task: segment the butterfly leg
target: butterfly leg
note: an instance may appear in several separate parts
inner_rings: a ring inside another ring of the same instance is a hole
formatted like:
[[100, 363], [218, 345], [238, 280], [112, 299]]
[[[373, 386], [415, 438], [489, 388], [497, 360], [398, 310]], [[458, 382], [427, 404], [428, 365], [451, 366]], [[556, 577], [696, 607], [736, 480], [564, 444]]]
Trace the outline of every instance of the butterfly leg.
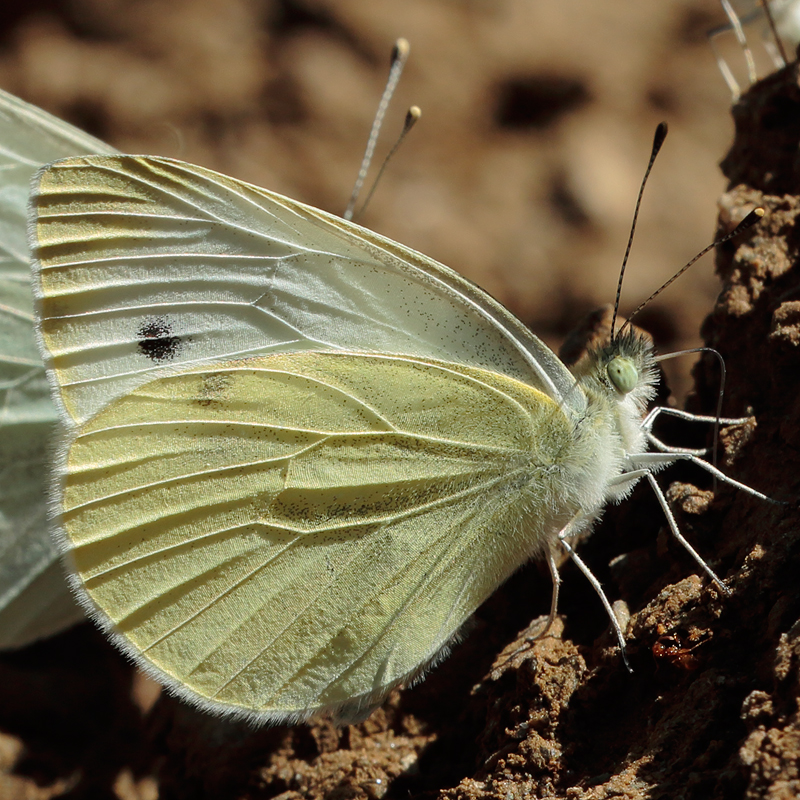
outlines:
[[651, 473], [648, 473], [646, 477], [652, 488], [667, 520], [671, 533], [715, 584], [725, 595], [731, 596], [731, 591], [708, 565], [702, 557], [692, 546], [681, 533], [664, 494], [662, 490]]
[[780, 51], [772, 39], [771, 31], [768, 28], [764, 33], [764, 39], [763, 44], [766, 51], [772, 61], [775, 68], [779, 70], [786, 66], [786, 64]]
[[[701, 448], [697, 449], [681, 448], [668, 445], [652, 433], [652, 427], [659, 414], [665, 414], [688, 421], [708, 423], [715, 424], [715, 444], [713, 460], [713, 466], [716, 466], [716, 441], [718, 440], [719, 424], [729, 425], [744, 424], [749, 421], [749, 418], [724, 418], [693, 414], [682, 410], [663, 407], [656, 407], [650, 411], [643, 421], [643, 427], [647, 441], [652, 446], [663, 453], [671, 453], [683, 456], [687, 454], [699, 457], [706, 456], [710, 448]], [[713, 488], [716, 492], [717, 484], [715, 475]]]
[[[728, 476], [708, 462], [700, 458], [690, 451], [630, 454], [629, 461], [637, 470], [643, 467], [649, 471], [653, 471], [671, 464], [679, 460], [689, 461], [701, 468], [722, 482], [732, 486], [750, 495], [772, 503], [776, 502], [762, 493]], [[623, 473], [624, 477], [633, 473]]]
[[719, 480], [760, 499], [773, 502], [770, 498], [754, 489], [727, 476], [708, 462], [700, 458], [692, 451], [679, 451], [671, 450], [667, 452], [634, 454], [629, 456], [629, 462], [638, 469], [621, 474], [620, 478], [631, 477], [643, 472], [653, 490], [666, 518], [672, 534], [713, 582], [727, 595], [731, 595], [730, 591], [681, 533], [664, 494], [653, 476], [652, 471], [669, 465], [678, 460], [687, 460], [697, 465]]
[[657, 417], [664, 414], [689, 421], [699, 422], [714, 423], [718, 422], [724, 425], [746, 424], [752, 417], [730, 418], [718, 418], [714, 416], [694, 414], [680, 409], [672, 408], [665, 406], [657, 406], [648, 412], [641, 425], [650, 432]]
[[[550, 572], [552, 584], [551, 604], [548, 616], [543, 627], [534, 635], [530, 637], [526, 634], [525, 641], [535, 641], [544, 638], [552, 628], [557, 615], [558, 604], [561, 581], [558, 565], [556, 561], [555, 552], [553, 547], [549, 547], [547, 553], [547, 564]], [[575, 534], [575, 523], [577, 519], [584, 519], [580, 516], [570, 522], [559, 532], [558, 537], [560, 541], [563, 537], [567, 537]]]
[[[777, 26], [787, 22], [792, 26], [793, 19], [797, 13], [791, 8], [794, 4], [793, 0], [789, 0], [785, 3], [775, 3], [776, 8], [772, 8], [769, 4], [772, 0], [759, 0], [763, 4], [761, 10], [767, 19], [767, 24], [762, 27], [762, 41], [764, 48], [771, 59], [775, 68], [779, 70], [786, 66], [786, 55]], [[793, 37], [789, 35], [790, 42]]]
[[[657, 469], [663, 466], [667, 466], [678, 460], [688, 460], [705, 470], [716, 478], [745, 492], [760, 499], [769, 500], [766, 496], [754, 489], [727, 476], [712, 465], [688, 451], [682, 452], [656, 453], [635, 454], [630, 456], [630, 462], [640, 469], [644, 468]], [[650, 471], [648, 469], [646, 476], [667, 520], [671, 533], [713, 582], [727, 595], [732, 594], [728, 588], [681, 533], [663, 492]]]
[[736, 103], [741, 96], [741, 89], [729, 66], [723, 57], [718, 51], [715, 42], [716, 37], [726, 30], [725, 28], [719, 28], [708, 32], [707, 36], [711, 49], [719, 70], [732, 95], [732, 102]]
[[556, 619], [560, 586], [561, 580], [555, 557], [554, 548], [550, 547], [547, 554], [547, 562], [552, 581], [552, 590], [550, 611], [547, 619], [543, 627], [533, 636], [528, 633], [533, 626], [533, 622], [523, 634], [523, 644], [517, 648], [509, 655], [507, 661], [515, 657], [526, 650], [531, 643], [545, 637], [551, 629]]
[[681, 448], [668, 445], [650, 433], [646, 433], [646, 439], [653, 447], [663, 453], [672, 454], [683, 454], [690, 453], [699, 457], [706, 455], [708, 452], [708, 448], [699, 448], [695, 449]]
[[751, 85], [757, 81], [757, 73], [753, 54], [747, 42], [739, 16], [734, 10], [728, 0], [720, 0], [721, 3], [729, 20], [730, 25], [745, 56], [748, 72], [748, 77]]
[[547, 554], [547, 563], [551, 575], [552, 583], [551, 605], [548, 617], [544, 626], [536, 635], [534, 639], [544, 638], [548, 634], [554, 623], [557, 615], [558, 602], [561, 580], [552, 546], [550, 547]]
[[600, 583], [590, 569], [569, 544], [560, 534], [559, 538], [562, 546], [575, 564], [588, 580], [600, 599], [607, 613], [620, 648], [622, 659], [629, 672], [633, 672], [627, 657], [626, 646], [623, 633], [613, 609]]
[[[549, 613], [544, 625], [534, 636], [529, 637], [526, 635], [526, 641], [535, 641], [545, 637], [551, 629], [556, 619], [561, 580], [557, 565], [553, 548], [549, 547], [547, 555], [547, 562], [551, 577], [552, 583], [551, 605]], [[568, 526], [563, 530], [567, 530]]]
[[697, 456], [702, 456], [709, 452], [709, 448], [701, 448], [695, 449], [681, 448], [668, 445], [652, 433], [652, 429], [657, 417], [663, 414], [688, 421], [727, 425], [739, 425], [747, 423], [750, 418], [719, 418], [710, 416], [693, 414], [682, 410], [665, 407], [656, 407], [647, 414], [642, 423], [642, 427], [649, 443], [655, 448], [663, 453], [690, 454]]

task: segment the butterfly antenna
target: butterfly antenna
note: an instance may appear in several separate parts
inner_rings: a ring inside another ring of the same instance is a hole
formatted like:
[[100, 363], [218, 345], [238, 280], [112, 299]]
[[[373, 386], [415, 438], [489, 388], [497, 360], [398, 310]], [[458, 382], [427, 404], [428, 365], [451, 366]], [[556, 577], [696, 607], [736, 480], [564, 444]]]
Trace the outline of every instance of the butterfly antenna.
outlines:
[[630, 325], [633, 318], [647, 305], [707, 253], [711, 250], [735, 237], [743, 231], [753, 226], [763, 218], [765, 211], [762, 207], [757, 207], [746, 215], [744, 219], [729, 233], [716, 240], [702, 250], [683, 267], [655, 291], [629, 314], [626, 321], [621, 327], [620, 332]]
[[400, 37], [395, 43], [392, 53], [390, 72], [374, 118], [373, 124], [355, 184], [348, 204], [343, 216], [347, 221], [352, 219], [356, 203], [364, 183], [370, 165], [372, 160], [379, 133], [389, 104], [396, 88], [408, 57], [410, 49], [409, 41]]
[[640, 187], [636, 203], [628, 241], [621, 267], [618, 282], [611, 325], [611, 341], [616, 340], [615, 331], [620, 301], [622, 284], [631, 249], [644, 190], [656, 158], [666, 137], [668, 130], [666, 122], [661, 122], [657, 127], [655, 133], [649, 161]]
[[786, 53], [783, 42], [778, 33], [772, 12], [768, 0], [758, 0], [759, 3], [765, 15], [772, 35], [779, 54], [783, 62], [784, 67], [788, 62]]
[[414, 126], [421, 116], [421, 109], [417, 106], [411, 106], [407, 111], [402, 130], [391, 149], [385, 158], [369, 191], [366, 198], [357, 213], [352, 215], [350, 219], [357, 219], [361, 217], [369, 204], [390, 160], [392, 159], [403, 142], [406, 136]]

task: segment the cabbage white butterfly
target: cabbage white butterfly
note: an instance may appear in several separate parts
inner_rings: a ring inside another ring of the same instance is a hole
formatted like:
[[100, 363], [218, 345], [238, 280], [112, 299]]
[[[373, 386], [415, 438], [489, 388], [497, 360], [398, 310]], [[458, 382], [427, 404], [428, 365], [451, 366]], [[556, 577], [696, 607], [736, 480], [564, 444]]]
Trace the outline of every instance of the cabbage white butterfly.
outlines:
[[57, 158], [86, 153], [112, 153], [114, 149], [14, 96], [0, 91], [0, 169], [2, 176], [0, 196], [0, 475], [0, 648], [19, 647], [56, 632], [85, 617], [71, 597], [49, 533], [46, 504], [47, 465], [51, 438], [57, 418], [34, 337], [33, 300], [30, 288], [30, 270], [26, 232], [26, 215], [30, 182], [37, 168]]
[[567, 539], [590, 526], [607, 501], [623, 498], [643, 476], [652, 483], [679, 535], [651, 473], [681, 457], [720, 473], [690, 452], [666, 448], [650, 431], [659, 408], [645, 414], [657, 381], [652, 344], [628, 328], [570, 370], [498, 302], [457, 273], [404, 246], [324, 212], [192, 164], [157, 157], [95, 156], [60, 160], [41, 170], [32, 184], [30, 233], [40, 344], [66, 433], [59, 453], [53, 499], [71, 580], [82, 603], [122, 650], [177, 695], [207, 710], [267, 722], [298, 721], [324, 711], [341, 723], [365, 717], [395, 686], [408, 683], [443, 656], [464, 621], [505, 578], [531, 556], [545, 555], [557, 585], [554, 552], [561, 544], [581, 566]]

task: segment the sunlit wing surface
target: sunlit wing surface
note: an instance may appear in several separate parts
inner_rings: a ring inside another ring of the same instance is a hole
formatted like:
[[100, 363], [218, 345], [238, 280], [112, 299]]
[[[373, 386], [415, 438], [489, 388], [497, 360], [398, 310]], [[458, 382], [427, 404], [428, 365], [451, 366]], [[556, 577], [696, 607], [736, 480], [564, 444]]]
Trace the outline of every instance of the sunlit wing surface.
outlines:
[[27, 207], [31, 178], [42, 165], [57, 158], [86, 153], [112, 153], [114, 149], [15, 97], [0, 90], [0, 648], [17, 647], [62, 629], [84, 616], [71, 597], [48, 533], [46, 491], [51, 440], [56, 416], [34, 335], [29, 255], [27, 237]]
[[560, 529], [576, 510], [567, 502], [552, 503], [573, 448], [564, 448], [572, 427], [562, 409], [544, 393], [511, 378], [470, 367], [397, 357], [329, 352], [274, 355], [218, 364], [212, 369], [195, 369], [152, 381], [111, 404], [82, 427], [64, 463], [63, 525], [78, 578], [118, 643], [182, 696], [213, 708], [274, 720], [299, 719], [321, 709], [352, 719], [380, 702], [392, 687], [413, 676], [442, 650], [464, 621], [509, 573], [544, 546], [544, 532]]
[[[358, 719], [444, 654], [466, 618], [510, 573], [535, 553], [546, 553], [555, 582], [550, 623], [557, 607], [555, 550], [562, 547], [591, 582], [608, 611], [621, 651], [625, 636], [599, 583], [568, 542], [590, 526], [607, 502], [622, 499], [646, 475], [674, 534], [721, 589], [725, 586], [683, 538], [652, 472], [683, 458], [760, 497], [695, 456], [662, 443], [649, 431], [656, 411], [644, 416], [657, 384], [656, 357], [648, 338], [627, 329], [587, 352], [571, 374], [550, 350], [492, 298], [451, 270], [405, 247], [329, 214], [190, 164], [152, 157], [96, 156], [55, 161], [35, 178], [30, 210], [37, 334], [64, 427], [52, 497], [71, 580], [85, 607], [131, 657], [181, 697], [207, 710], [271, 722], [291, 722], [325, 711], [338, 723]], [[654, 153], [666, 132], [659, 126]]]
[[638, 415], [637, 401], [621, 401], [602, 375], [586, 391], [553, 353], [495, 300], [456, 273], [410, 249], [331, 215], [194, 165], [153, 157], [97, 156], [57, 161], [40, 172], [31, 195], [31, 241], [39, 340], [67, 434], [61, 445], [53, 497], [70, 573], [80, 599], [124, 650], [179, 695], [207, 709], [270, 721], [298, 720], [324, 710], [340, 722], [359, 717], [443, 653], [463, 622], [502, 580], [535, 552], [551, 549], [553, 536], [577, 515], [591, 520], [623, 462], [616, 403], [627, 402], [627, 415]]
[[586, 401], [574, 388], [574, 379], [552, 352], [491, 297], [453, 271], [412, 250], [324, 212], [193, 165], [152, 157], [77, 158], [57, 163], [42, 173], [31, 200], [36, 219], [32, 235], [38, 261], [43, 341], [62, 395], [66, 421], [84, 422], [109, 402], [165, 371], [216, 360], [278, 352], [335, 349], [393, 353], [458, 362], [493, 370], [535, 385], [571, 412], [580, 414]]

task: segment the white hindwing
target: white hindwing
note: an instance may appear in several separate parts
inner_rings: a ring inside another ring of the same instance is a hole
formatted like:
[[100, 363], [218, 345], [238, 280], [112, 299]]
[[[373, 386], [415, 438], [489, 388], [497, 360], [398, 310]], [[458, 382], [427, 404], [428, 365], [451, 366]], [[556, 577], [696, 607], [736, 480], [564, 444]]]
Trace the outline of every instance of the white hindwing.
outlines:
[[84, 616], [71, 598], [48, 529], [46, 506], [46, 485], [51, 435], [58, 415], [50, 397], [42, 360], [35, 342], [26, 216], [31, 178], [41, 166], [57, 158], [87, 153], [111, 153], [114, 149], [18, 98], [0, 91], [0, 648], [17, 647], [59, 631]]

